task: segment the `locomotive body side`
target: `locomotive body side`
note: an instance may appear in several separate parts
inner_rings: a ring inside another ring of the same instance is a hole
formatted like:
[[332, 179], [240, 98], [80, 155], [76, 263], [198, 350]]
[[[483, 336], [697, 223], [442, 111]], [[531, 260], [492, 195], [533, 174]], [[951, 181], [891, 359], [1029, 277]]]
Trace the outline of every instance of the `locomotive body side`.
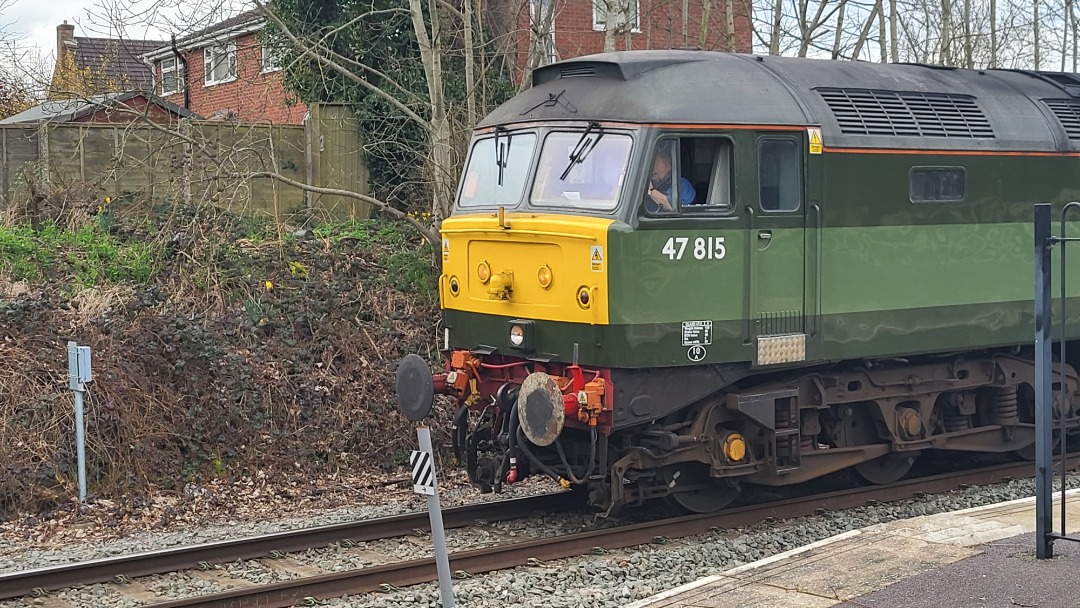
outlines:
[[[741, 484], [786, 485], [849, 467], [874, 484], [900, 478], [924, 449], [1030, 453], [1033, 438], [1031, 203], [1080, 199], [1080, 145], [1041, 103], [1064, 94], [1052, 81], [1018, 73], [993, 74], [688, 52], [632, 52], [583, 58], [538, 70], [533, 88], [493, 113], [476, 131], [454, 215], [443, 223], [443, 273], [440, 283], [449, 365], [434, 385], [459, 400], [454, 444], [475, 483], [486, 491], [535, 473], [588, 488], [593, 505], [606, 510], [667, 495], [694, 512], [721, 508], [737, 496]], [[648, 208], [649, 166], [658, 149], [672, 150], [674, 173], [695, 183], [695, 201], [672, 214]], [[1079, 269], [1070, 271], [1069, 305], [1080, 304]], [[1067, 340], [1080, 339], [1080, 314], [1069, 312]], [[1072, 368], [1063, 391], [1080, 398]]]

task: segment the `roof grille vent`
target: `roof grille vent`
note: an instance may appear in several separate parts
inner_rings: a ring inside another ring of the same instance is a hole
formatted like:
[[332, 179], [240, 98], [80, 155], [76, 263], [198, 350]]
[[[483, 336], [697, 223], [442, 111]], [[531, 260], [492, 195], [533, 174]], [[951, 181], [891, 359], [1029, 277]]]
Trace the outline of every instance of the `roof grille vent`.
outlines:
[[959, 94], [841, 88], [816, 88], [830, 109], [844, 134], [927, 137], [972, 138], [994, 138], [994, 133], [988, 119], [976, 102], [974, 97]]
[[594, 65], [586, 64], [571, 64], [560, 67], [560, 78], [581, 77], [590, 77], [594, 76], [596, 71]]
[[1073, 99], [1042, 99], [1043, 103], [1055, 114], [1067, 133], [1069, 139], [1080, 139], [1080, 101]]

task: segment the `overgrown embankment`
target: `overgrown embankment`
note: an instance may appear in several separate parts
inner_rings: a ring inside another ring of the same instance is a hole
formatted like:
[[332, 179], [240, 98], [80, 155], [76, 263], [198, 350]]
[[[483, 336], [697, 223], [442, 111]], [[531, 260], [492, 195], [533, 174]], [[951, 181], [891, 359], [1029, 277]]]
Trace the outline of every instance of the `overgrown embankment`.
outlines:
[[409, 352], [436, 357], [437, 316], [436, 273], [428, 247], [405, 226], [376, 221], [322, 224], [305, 231], [208, 209], [170, 208], [141, 213], [57, 214], [46, 220], [9, 219], [0, 225], [0, 514], [55, 508], [77, 495], [72, 400], [67, 387], [66, 341], [92, 346], [95, 376], [87, 407], [87, 453], [91, 492], [97, 496], [116, 497], [181, 491], [187, 483], [256, 474], [304, 478], [345, 470], [392, 466], [406, 455], [415, 439], [393, 400], [396, 361]]

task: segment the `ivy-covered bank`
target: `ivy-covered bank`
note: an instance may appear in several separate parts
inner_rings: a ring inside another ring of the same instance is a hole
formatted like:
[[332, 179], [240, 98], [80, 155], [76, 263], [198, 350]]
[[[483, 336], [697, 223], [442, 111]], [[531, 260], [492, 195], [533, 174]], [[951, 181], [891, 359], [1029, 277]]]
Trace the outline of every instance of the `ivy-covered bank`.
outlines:
[[394, 401], [394, 370], [406, 352], [437, 358], [437, 275], [428, 246], [405, 225], [373, 220], [297, 227], [270, 223], [214, 210], [173, 207], [124, 216], [107, 209], [81, 220], [8, 222], [0, 227], [0, 466], [0, 517], [22, 510], [41, 511], [64, 505], [77, 493], [72, 401], [66, 382], [66, 341], [75, 340], [93, 348], [95, 376], [87, 404], [88, 468], [93, 496], [119, 498], [180, 491], [188, 483], [280, 471], [299, 478], [398, 465], [416, 440]]

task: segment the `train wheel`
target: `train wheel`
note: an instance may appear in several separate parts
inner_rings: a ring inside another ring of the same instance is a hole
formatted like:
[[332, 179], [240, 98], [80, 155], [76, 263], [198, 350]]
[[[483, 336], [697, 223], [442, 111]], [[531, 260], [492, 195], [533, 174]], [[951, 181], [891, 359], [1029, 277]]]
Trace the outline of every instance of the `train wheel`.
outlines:
[[882, 485], [893, 483], [901, 479], [912, 467], [917, 457], [916, 453], [892, 453], [869, 461], [854, 465], [853, 469], [858, 476], [871, 484]]
[[[669, 502], [694, 513], [707, 513], [721, 510], [733, 502], [740, 492], [739, 486], [727, 480], [709, 478], [707, 465], [695, 462], [672, 465], [663, 468], [664, 479], [675, 492], [667, 497]], [[681, 488], [689, 488], [683, 491], [677, 491]]]

